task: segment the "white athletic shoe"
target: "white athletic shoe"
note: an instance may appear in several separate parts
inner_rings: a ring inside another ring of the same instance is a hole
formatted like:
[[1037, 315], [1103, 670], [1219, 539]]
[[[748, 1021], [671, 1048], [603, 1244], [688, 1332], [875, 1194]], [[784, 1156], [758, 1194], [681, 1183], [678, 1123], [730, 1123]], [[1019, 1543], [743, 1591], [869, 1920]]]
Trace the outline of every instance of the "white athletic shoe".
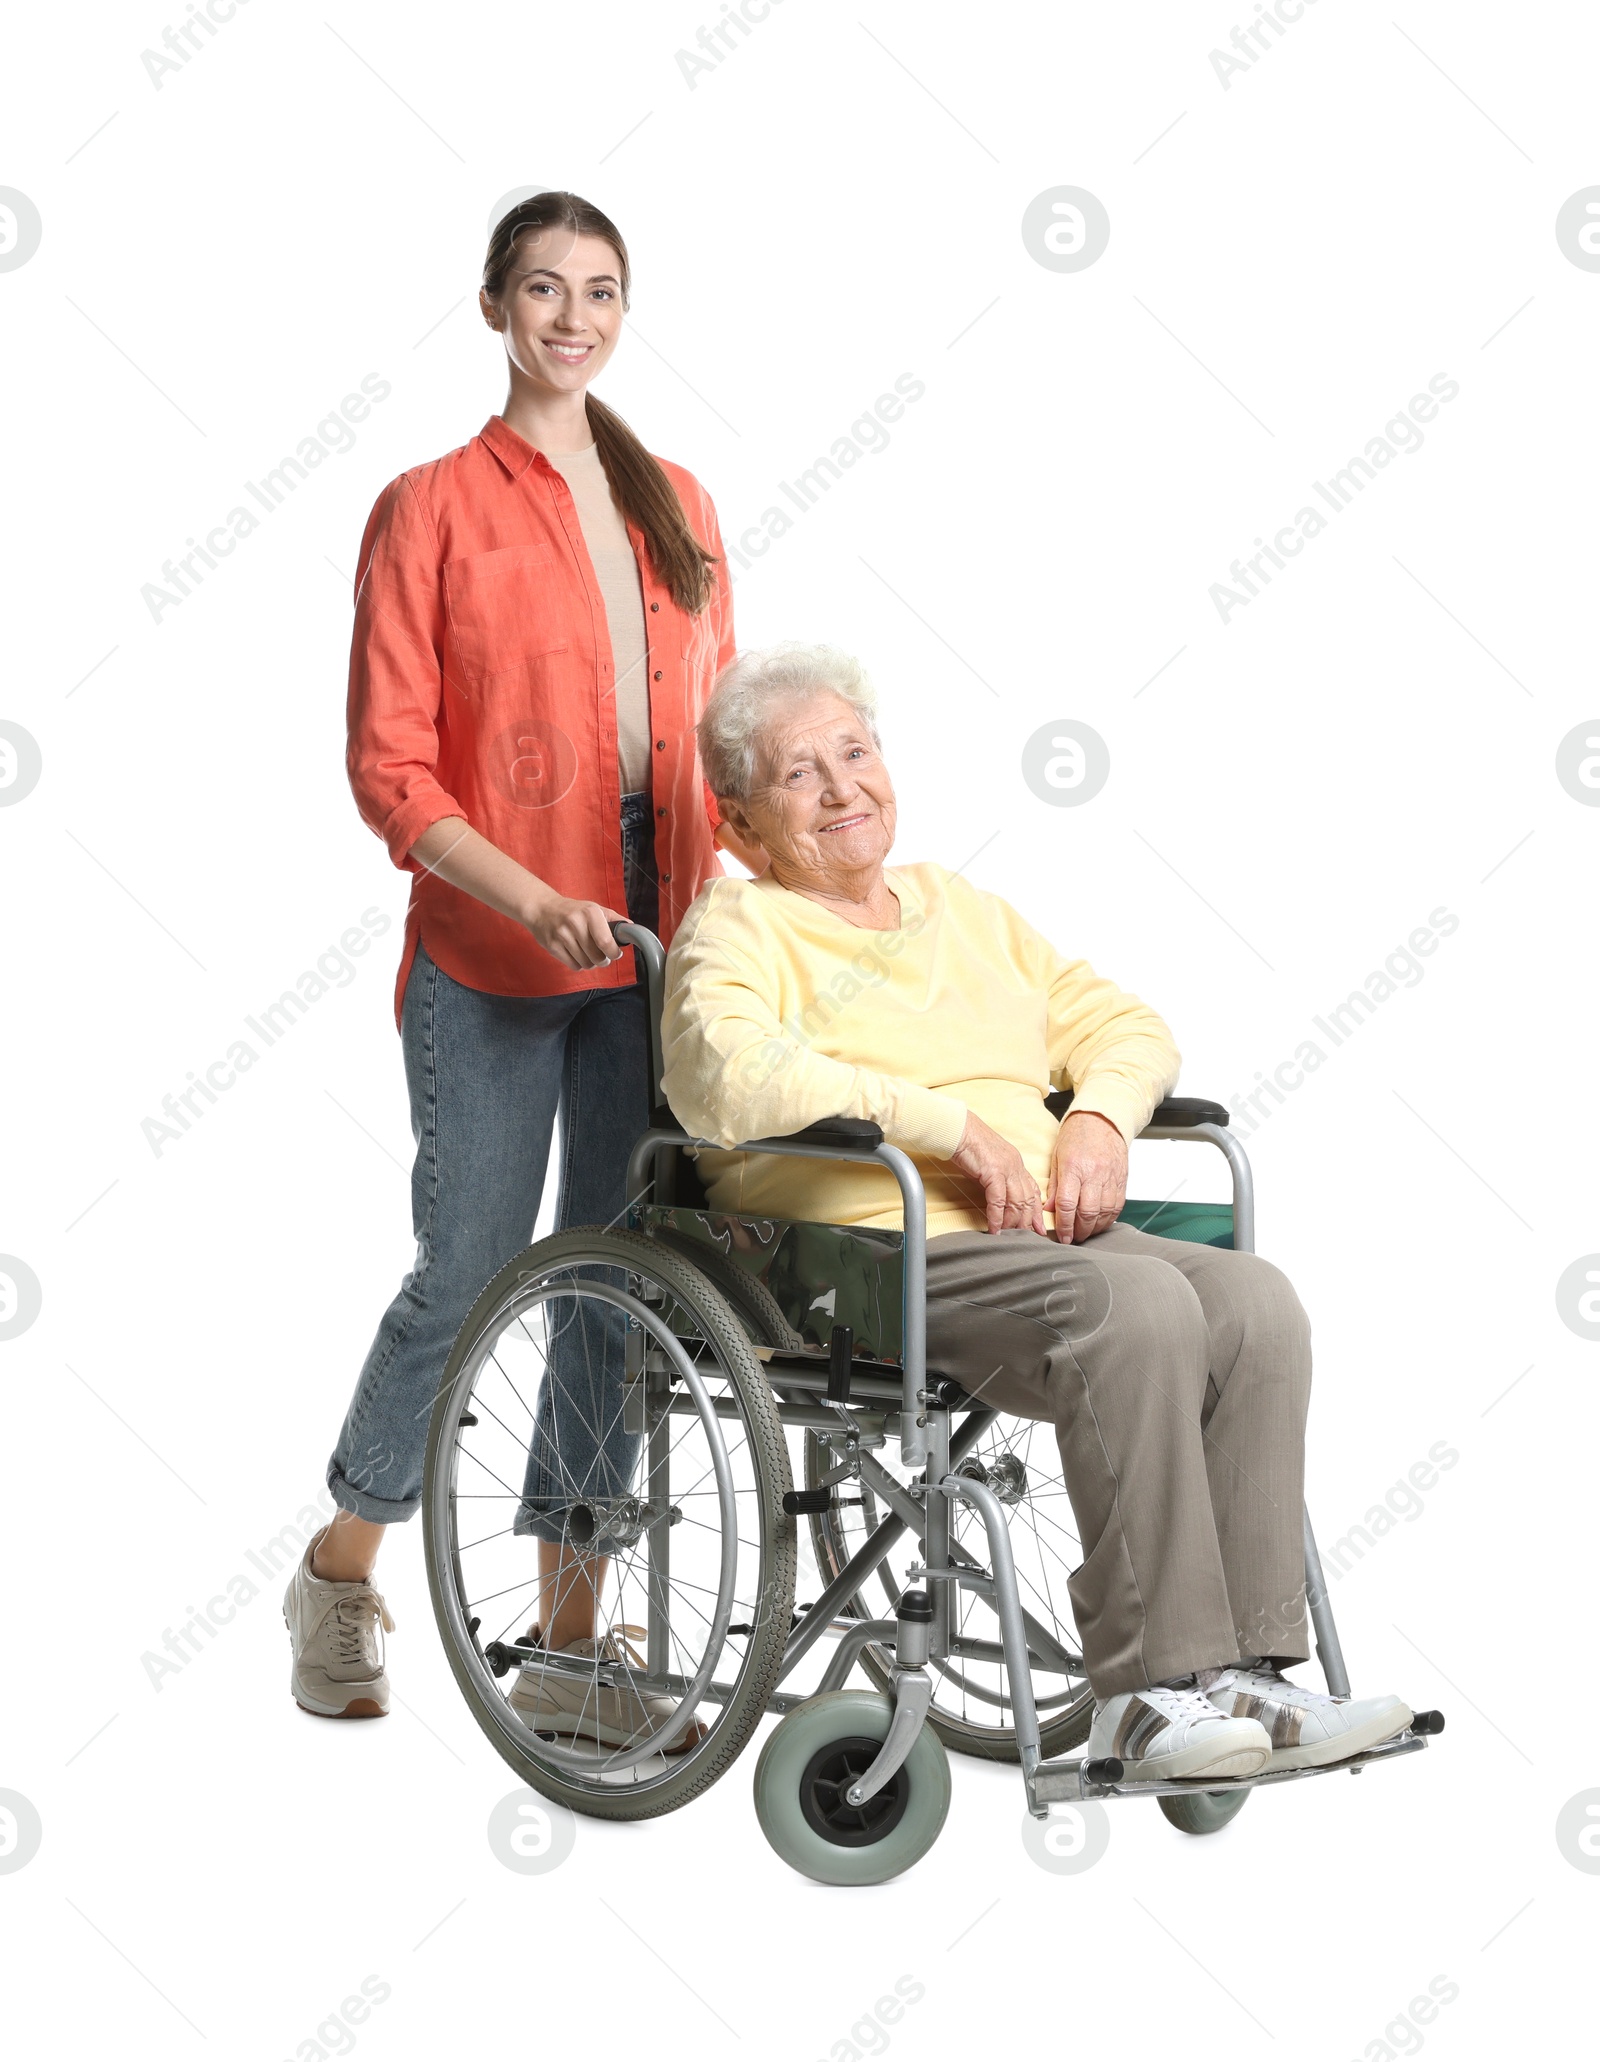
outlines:
[[1267, 1764], [1272, 1745], [1266, 1730], [1252, 1717], [1227, 1715], [1195, 1689], [1156, 1686], [1114, 1696], [1097, 1707], [1085, 1751], [1086, 1758], [1116, 1757], [1124, 1763], [1125, 1779], [1133, 1782], [1202, 1778], [1234, 1778], [1254, 1775]]
[[1291, 1683], [1273, 1669], [1228, 1668], [1205, 1694], [1214, 1707], [1230, 1717], [1253, 1718], [1269, 1733], [1272, 1749], [1268, 1764], [1270, 1770], [1321, 1766], [1347, 1759], [1393, 1737], [1412, 1723], [1413, 1712], [1400, 1698], [1390, 1695], [1366, 1699], [1337, 1698]]
[[291, 1691], [300, 1707], [311, 1714], [340, 1718], [362, 1718], [387, 1715], [391, 1699], [378, 1628], [392, 1632], [394, 1624], [382, 1597], [369, 1582], [337, 1582], [314, 1577], [310, 1564], [320, 1532], [307, 1548], [284, 1596], [284, 1615], [292, 1646]]
[[[591, 1676], [562, 1673], [544, 1666], [537, 1650], [522, 1666], [507, 1700], [533, 1730], [593, 1741], [605, 1746], [630, 1747], [668, 1729], [680, 1709], [673, 1697], [638, 1690], [630, 1679], [635, 1668], [643, 1674], [643, 1660], [624, 1638], [610, 1632], [600, 1637], [577, 1640], [553, 1652], [579, 1659], [619, 1664], [622, 1674], [614, 1685], [598, 1684]], [[662, 1752], [671, 1757], [682, 1754], [698, 1743], [707, 1728], [693, 1719]]]

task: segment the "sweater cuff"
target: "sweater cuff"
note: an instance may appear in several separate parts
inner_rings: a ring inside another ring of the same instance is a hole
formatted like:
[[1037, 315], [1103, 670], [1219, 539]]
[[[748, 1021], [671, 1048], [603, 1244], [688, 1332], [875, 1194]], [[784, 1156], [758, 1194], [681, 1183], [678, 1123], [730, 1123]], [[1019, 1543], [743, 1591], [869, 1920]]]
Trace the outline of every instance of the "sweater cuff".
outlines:
[[892, 1143], [939, 1160], [950, 1160], [958, 1147], [966, 1125], [967, 1106], [958, 1099], [909, 1083], [902, 1092], [896, 1113]]
[[1111, 1079], [1097, 1086], [1091, 1081], [1076, 1091], [1067, 1115], [1086, 1113], [1102, 1116], [1116, 1126], [1126, 1143], [1131, 1144], [1148, 1123], [1155, 1105], [1147, 1093], [1136, 1090], [1122, 1082]]

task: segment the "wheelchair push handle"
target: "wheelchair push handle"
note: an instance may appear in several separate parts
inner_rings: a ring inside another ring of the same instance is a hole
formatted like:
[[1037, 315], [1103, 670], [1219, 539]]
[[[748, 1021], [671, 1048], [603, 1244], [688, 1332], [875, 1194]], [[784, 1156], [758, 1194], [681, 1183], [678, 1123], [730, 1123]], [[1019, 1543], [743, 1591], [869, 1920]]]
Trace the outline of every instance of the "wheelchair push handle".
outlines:
[[663, 1008], [665, 950], [654, 932], [629, 920], [613, 920], [609, 927], [619, 945], [632, 947], [644, 970], [651, 1068], [650, 1099], [653, 1108], [664, 1108], [662, 1081], [664, 1064], [661, 1037], [661, 1024]]
[[[654, 966], [658, 974], [664, 967], [665, 951], [658, 936], [647, 928], [625, 919], [612, 919], [608, 927], [620, 946], [631, 946], [641, 954], [647, 967]], [[655, 998], [659, 1001], [659, 989]]]

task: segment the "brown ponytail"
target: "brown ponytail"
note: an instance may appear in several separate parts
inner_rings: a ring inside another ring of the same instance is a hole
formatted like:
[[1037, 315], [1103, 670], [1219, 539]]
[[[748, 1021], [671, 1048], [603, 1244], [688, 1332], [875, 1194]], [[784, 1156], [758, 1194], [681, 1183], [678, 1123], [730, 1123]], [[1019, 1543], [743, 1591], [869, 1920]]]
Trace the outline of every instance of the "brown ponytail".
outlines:
[[[680, 607], [691, 614], [700, 612], [712, 597], [717, 556], [695, 536], [669, 477], [620, 416], [592, 395], [585, 395], [586, 412], [611, 492], [623, 515], [643, 533], [654, 570]], [[522, 201], [501, 219], [492, 233], [484, 265], [483, 288], [492, 300], [500, 300], [524, 235], [558, 227], [606, 241], [617, 255], [623, 309], [629, 301], [630, 267], [626, 248], [617, 229], [600, 210], [574, 194], [551, 190]]]

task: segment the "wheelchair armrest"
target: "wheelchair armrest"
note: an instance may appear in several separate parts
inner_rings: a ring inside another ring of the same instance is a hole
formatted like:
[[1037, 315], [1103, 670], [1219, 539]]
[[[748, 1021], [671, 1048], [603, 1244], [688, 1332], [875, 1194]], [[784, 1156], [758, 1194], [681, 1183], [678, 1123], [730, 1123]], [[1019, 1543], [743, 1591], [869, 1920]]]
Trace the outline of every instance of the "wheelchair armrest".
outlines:
[[1229, 1123], [1229, 1113], [1225, 1107], [1208, 1099], [1176, 1097], [1163, 1100], [1154, 1111], [1149, 1121], [1150, 1125], [1186, 1129], [1208, 1124], [1227, 1127]]
[[[881, 1126], [872, 1121], [842, 1116], [836, 1116], [815, 1122], [799, 1131], [784, 1137], [783, 1143], [832, 1147], [838, 1146], [872, 1148], [884, 1143]], [[765, 1141], [755, 1141], [746, 1149], [758, 1150]]]
[[[843, 1116], [837, 1116], [818, 1121], [795, 1133], [771, 1140], [760, 1139], [741, 1142], [737, 1147], [727, 1149], [743, 1152], [760, 1150], [764, 1145], [775, 1143], [831, 1147], [874, 1148], [883, 1142], [883, 1132], [875, 1122]], [[667, 1105], [659, 1104], [651, 1115], [652, 1129], [683, 1131], [677, 1117]]]
[[[1150, 1125], [1174, 1129], [1190, 1129], [1206, 1123], [1226, 1127], [1230, 1116], [1225, 1107], [1212, 1101], [1196, 1098], [1174, 1097], [1165, 1099], [1156, 1108], [1149, 1120]], [[1045, 1107], [1058, 1119], [1065, 1117], [1073, 1101], [1073, 1090], [1058, 1090], [1045, 1097]]]

